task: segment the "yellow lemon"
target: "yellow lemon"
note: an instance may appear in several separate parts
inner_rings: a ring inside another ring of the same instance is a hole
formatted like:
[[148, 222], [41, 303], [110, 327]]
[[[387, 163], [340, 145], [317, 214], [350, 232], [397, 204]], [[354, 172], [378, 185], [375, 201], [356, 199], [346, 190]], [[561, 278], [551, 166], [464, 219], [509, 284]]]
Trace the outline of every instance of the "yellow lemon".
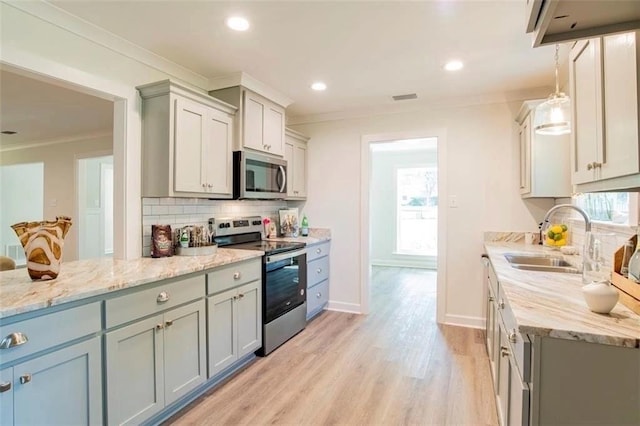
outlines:
[[546, 244], [549, 245], [555, 245], [555, 240], [551, 238], [547, 238], [546, 240]]
[[562, 227], [559, 225], [555, 225], [550, 228], [550, 230], [555, 234], [561, 234], [563, 231]]
[[566, 241], [565, 239], [562, 239], [555, 241], [555, 245], [559, 246], [563, 246], [566, 245]]

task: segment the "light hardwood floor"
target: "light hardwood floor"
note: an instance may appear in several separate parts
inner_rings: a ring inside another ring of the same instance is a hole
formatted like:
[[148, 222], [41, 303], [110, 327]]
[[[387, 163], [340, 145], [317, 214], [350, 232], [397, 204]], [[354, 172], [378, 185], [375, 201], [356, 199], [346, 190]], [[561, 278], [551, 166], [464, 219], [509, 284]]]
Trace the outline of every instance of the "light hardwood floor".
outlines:
[[439, 325], [435, 322], [436, 298], [436, 272], [426, 270], [375, 267], [373, 276], [371, 313], [367, 316], [326, 311], [309, 324], [306, 329], [267, 357], [260, 358], [223, 385], [199, 398], [167, 422], [174, 425], [241, 424], [325, 425], [330, 424], [359, 425], [394, 425], [399, 424], [434, 425], [496, 425], [497, 420], [487, 356], [484, 348], [483, 331], [458, 327]]

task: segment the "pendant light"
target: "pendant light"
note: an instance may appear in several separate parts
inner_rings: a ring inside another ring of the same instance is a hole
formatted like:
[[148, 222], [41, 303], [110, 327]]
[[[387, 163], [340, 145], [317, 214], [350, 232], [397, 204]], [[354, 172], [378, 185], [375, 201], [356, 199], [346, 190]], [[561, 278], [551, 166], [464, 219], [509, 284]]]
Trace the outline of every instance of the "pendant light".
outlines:
[[570, 113], [570, 98], [564, 93], [559, 91], [558, 69], [559, 67], [559, 45], [556, 45], [555, 56], [555, 92], [550, 95], [545, 102], [541, 104], [537, 107], [535, 112], [534, 129], [537, 134], [550, 135], [563, 135], [571, 132]]

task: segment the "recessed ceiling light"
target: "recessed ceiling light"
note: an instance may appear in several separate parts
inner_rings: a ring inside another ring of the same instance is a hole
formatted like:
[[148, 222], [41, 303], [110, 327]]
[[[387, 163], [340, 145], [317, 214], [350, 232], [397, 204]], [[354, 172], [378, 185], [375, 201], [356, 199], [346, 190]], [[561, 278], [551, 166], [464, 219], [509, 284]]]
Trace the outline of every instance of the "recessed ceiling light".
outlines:
[[248, 20], [242, 17], [236, 16], [232, 17], [229, 17], [226, 21], [227, 26], [232, 29], [236, 31], [247, 31], [250, 25]]
[[454, 60], [447, 62], [444, 67], [446, 71], [455, 71], [459, 70], [463, 68], [463, 64], [461, 61], [457, 60]]
[[314, 82], [311, 86], [312, 89], [316, 91], [322, 91], [326, 90], [327, 86], [324, 82]]

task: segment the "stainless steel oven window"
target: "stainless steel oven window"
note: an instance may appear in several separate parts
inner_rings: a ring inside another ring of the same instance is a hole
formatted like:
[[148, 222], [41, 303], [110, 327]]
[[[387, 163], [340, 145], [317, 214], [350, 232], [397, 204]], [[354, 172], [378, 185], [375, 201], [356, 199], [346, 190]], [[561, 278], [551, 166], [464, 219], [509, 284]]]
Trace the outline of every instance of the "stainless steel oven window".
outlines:
[[264, 321], [269, 322], [283, 315], [306, 301], [306, 253], [300, 250], [293, 252], [287, 252], [275, 255], [266, 256], [265, 265], [265, 276], [263, 300], [264, 300]]

